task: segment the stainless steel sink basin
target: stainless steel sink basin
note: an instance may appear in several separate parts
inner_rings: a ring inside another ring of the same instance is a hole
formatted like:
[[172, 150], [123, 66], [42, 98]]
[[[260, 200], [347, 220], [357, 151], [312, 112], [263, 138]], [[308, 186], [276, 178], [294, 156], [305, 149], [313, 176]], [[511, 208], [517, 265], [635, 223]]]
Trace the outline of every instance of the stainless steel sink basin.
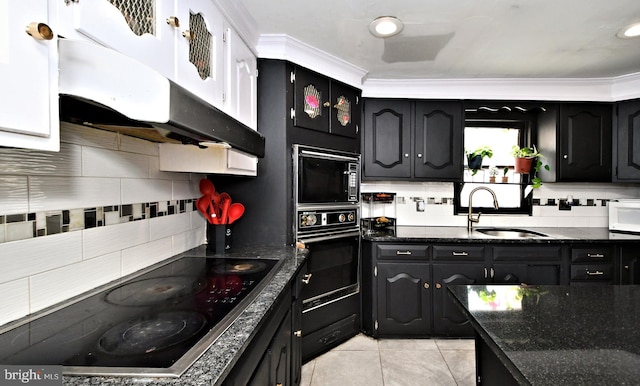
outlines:
[[546, 238], [551, 237], [545, 234], [529, 230], [524, 229], [512, 228], [476, 228], [474, 230], [488, 236], [499, 238], [528, 238], [526, 239], [535, 238]]

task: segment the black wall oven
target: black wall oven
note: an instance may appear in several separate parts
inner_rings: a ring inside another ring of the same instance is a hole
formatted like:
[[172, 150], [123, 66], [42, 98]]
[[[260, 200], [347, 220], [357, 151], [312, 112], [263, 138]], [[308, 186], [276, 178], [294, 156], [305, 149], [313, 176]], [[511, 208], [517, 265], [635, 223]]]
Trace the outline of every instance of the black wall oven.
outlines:
[[303, 315], [302, 320], [302, 342], [303, 360], [306, 361], [330, 349], [358, 333], [360, 328], [360, 226], [359, 185], [360, 155], [295, 145], [294, 150], [294, 191], [296, 215], [294, 225], [296, 240], [304, 244], [309, 251], [308, 262], [309, 282], [302, 290]]

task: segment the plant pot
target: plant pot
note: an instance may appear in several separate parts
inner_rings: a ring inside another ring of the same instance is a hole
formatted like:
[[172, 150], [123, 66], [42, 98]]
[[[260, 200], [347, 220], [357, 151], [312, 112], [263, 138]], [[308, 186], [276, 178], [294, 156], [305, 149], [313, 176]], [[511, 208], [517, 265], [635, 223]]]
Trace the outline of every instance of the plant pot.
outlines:
[[507, 176], [503, 176], [502, 179], [502, 183], [508, 183], [508, 181], [509, 177]]
[[469, 169], [474, 169], [479, 170], [482, 166], [483, 157], [479, 155], [473, 156], [468, 155], [470, 156], [467, 156], [468, 165]]
[[515, 173], [525, 174], [529, 174], [531, 171], [534, 158], [516, 158], [515, 161]]
[[496, 177], [494, 176], [490, 176], [489, 178], [489, 182], [491, 183], [495, 183], [496, 181]]

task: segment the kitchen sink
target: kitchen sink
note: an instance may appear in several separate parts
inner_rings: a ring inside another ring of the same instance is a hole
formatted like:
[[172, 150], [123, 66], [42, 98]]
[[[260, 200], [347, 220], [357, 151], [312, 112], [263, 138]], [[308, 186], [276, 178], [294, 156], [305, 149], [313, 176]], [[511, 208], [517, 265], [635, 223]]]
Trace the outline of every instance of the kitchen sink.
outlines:
[[547, 238], [551, 236], [545, 234], [529, 230], [516, 228], [476, 228], [474, 230], [488, 236], [499, 238], [508, 238], [512, 239], [514, 238], [518, 239], [523, 238], [527, 239], [536, 238]]

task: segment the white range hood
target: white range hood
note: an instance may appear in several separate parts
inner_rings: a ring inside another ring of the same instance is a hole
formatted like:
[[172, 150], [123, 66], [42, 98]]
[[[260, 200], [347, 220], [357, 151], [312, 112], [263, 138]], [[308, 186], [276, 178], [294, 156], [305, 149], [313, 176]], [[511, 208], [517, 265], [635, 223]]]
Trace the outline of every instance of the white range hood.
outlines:
[[203, 142], [219, 142], [228, 144], [233, 148], [258, 157], [264, 157], [265, 140], [263, 136], [160, 74], [151, 68], [112, 49], [89, 42], [65, 39], [59, 39], [59, 87], [61, 120], [98, 127], [120, 127], [130, 132], [144, 129], [161, 133], [159, 142], [164, 142], [161, 137], [184, 143], [197, 145]]

